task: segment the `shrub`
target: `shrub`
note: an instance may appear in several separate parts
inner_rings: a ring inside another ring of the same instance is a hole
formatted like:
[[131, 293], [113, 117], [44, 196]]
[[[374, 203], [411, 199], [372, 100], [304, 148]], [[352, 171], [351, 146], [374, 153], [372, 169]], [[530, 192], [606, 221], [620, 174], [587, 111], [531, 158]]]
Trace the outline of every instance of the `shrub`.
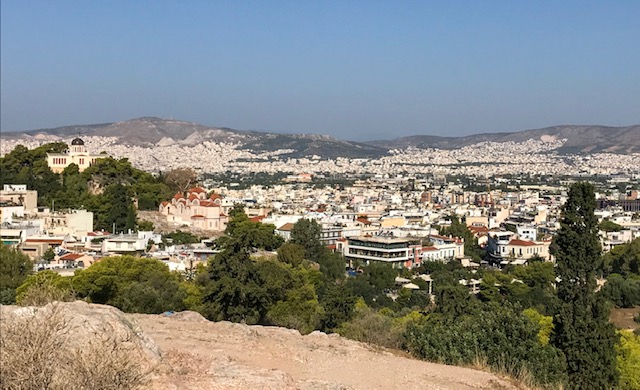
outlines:
[[49, 303], [56, 301], [69, 301], [73, 299], [73, 295], [70, 288], [70, 280], [53, 271], [45, 270], [27, 277], [23, 284], [16, 289], [17, 296], [16, 300], [19, 305], [26, 306], [44, 306]]
[[564, 379], [563, 371], [565, 363], [562, 353], [550, 345], [543, 345], [539, 340], [540, 325], [522, 314], [516, 306], [508, 305], [487, 305], [477, 314], [460, 316], [454, 322], [448, 321], [437, 314], [430, 315], [425, 322], [409, 324], [405, 333], [406, 346], [416, 357], [445, 364], [462, 365], [471, 365], [479, 359], [484, 360], [489, 367], [517, 377], [525, 371], [533, 374], [535, 383], [544, 385], [561, 383]]

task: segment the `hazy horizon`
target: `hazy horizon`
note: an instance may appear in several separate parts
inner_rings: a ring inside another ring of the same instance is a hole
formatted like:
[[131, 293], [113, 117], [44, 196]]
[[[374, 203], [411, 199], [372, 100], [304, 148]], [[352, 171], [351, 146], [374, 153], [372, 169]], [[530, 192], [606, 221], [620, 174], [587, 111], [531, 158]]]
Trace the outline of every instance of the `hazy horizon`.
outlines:
[[[197, 124], [213, 128], [229, 128], [233, 130], [246, 131], [250, 131], [281, 134], [310, 134], [329, 135], [329, 134], [317, 132], [318, 133], [288, 132], [275, 130], [247, 129], [238, 129], [227, 126], [220, 126], [213, 124], [195, 122], [181, 118], [165, 118], [146, 116], [139, 116], [141, 117], [131, 118], [124, 121], [119, 121], [95, 123], [81, 123], [71, 124], [53, 127], [47, 127], [36, 129], [27, 129], [14, 131], [12, 130], [4, 130], [0, 129], [0, 133], [16, 132], [17, 133], [41, 130], [49, 130], [62, 127], [97, 125], [111, 123], [123, 122], [145, 118], [155, 118], [165, 120], [172, 120]], [[543, 129], [541, 128], [528, 128], [524, 129], [517, 129], [506, 131], [480, 131], [462, 135], [432, 134], [423, 133], [417, 134], [407, 134], [399, 136], [395, 136], [391, 135], [386, 138], [369, 138], [363, 137], [349, 138], [345, 136], [331, 135], [337, 139], [360, 142], [364, 142], [388, 140], [393, 140], [398, 138], [423, 135], [429, 136], [454, 137], [463, 137], [469, 135], [475, 135], [493, 133], [505, 133], [518, 132], [530, 130]], [[632, 124], [617, 126], [613, 126], [598, 124], [557, 124], [545, 127], [563, 126], [591, 126], [618, 127], [627, 127], [640, 125], [640, 124]]]
[[199, 1], [116, 1], [103, 3], [63, 0], [55, 2], [3, 0], [1, 6], [0, 41], [0, 129], [4, 132], [123, 121], [144, 116], [171, 118], [210, 126], [281, 133], [314, 133], [354, 140], [392, 139], [410, 135], [460, 136], [491, 132], [509, 132], [567, 124], [583, 125], [624, 126], [640, 124], [640, 51], [634, 43], [640, 41], [640, 3], [631, 0], [608, 3], [593, 1], [539, 2], [372, 2], [324, 3], [289, 1], [226, 3]]

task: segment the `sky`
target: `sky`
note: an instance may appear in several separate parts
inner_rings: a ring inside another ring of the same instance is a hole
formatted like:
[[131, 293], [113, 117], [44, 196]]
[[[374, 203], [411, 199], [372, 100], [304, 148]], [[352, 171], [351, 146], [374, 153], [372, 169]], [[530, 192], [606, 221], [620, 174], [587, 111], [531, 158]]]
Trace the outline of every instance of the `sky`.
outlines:
[[179, 119], [214, 126], [286, 133], [316, 133], [354, 140], [393, 139], [402, 136], [420, 134], [455, 136], [486, 132], [515, 131], [564, 124], [586, 124], [618, 126], [640, 124], [640, 0], [595, 1], [587, 0], [540, 1], [484, 0], [419, 1], [343, 0], [310, 1], [116, 0], [103, 1], [69, 0], [1, 0], [0, 7], [0, 126], [2, 132], [119, 121], [145, 116]]

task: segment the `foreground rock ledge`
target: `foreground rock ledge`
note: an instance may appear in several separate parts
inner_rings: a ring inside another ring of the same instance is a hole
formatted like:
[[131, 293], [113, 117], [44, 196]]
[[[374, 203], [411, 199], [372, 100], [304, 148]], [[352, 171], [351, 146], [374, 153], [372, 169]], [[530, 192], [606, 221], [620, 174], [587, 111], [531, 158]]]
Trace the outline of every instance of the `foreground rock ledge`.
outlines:
[[[465, 368], [435, 364], [403, 357], [334, 335], [317, 332], [302, 337], [297, 331], [275, 327], [251, 326], [226, 322], [211, 322], [192, 312], [176, 313], [170, 316], [133, 314], [125, 314], [110, 306], [89, 304], [77, 301], [58, 305], [72, 319], [89, 323], [105, 322], [113, 329], [131, 329], [139, 341], [135, 344], [143, 351], [136, 351], [156, 361], [157, 367], [149, 385], [155, 389], [376, 389], [516, 389], [512, 384], [489, 373]], [[37, 311], [11, 306], [3, 306], [1, 312], [4, 321], [15, 315], [37, 315]], [[95, 327], [87, 326], [82, 328], [89, 334]]]

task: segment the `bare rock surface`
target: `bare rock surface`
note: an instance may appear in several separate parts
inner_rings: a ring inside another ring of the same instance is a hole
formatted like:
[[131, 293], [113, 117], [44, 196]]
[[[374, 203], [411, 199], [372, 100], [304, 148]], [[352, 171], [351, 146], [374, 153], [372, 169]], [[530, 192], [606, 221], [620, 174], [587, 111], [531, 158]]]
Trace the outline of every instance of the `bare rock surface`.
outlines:
[[113, 340], [127, 344], [126, 348], [138, 355], [150, 365], [158, 365], [161, 360], [161, 353], [156, 343], [143, 332], [135, 321], [116, 308], [107, 305], [91, 304], [81, 301], [73, 302], [55, 302], [42, 307], [0, 306], [0, 318], [4, 321], [9, 321], [13, 318], [39, 322], [43, 324], [54, 322], [62, 329], [58, 337], [64, 338], [66, 344], [70, 347], [83, 347], [90, 343], [96, 335], [108, 334]]
[[5, 322], [42, 318], [63, 317], [71, 331], [65, 339], [65, 348], [80, 348], [101, 333], [108, 332], [126, 344], [126, 350], [153, 370], [146, 388], [157, 389], [297, 389], [305, 390], [375, 389], [516, 389], [512, 384], [492, 374], [467, 368], [442, 365], [416, 360], [340, 337], [339, 335], [316, 332], [303, 336], [297, 331], [278, 327], [251, 326], [226, 322], [209, 322], [196, 312], [183, 312], [159, 315], [125, 314], [111, 306], [91, 304], [78, 301], [51, 304], [41, 308], [9, 306], [0, 306], [0, 319]]
[[515, 389], [514, 385], [489, 373], [466, 368], [442, 365], [407, 358], [332, 334], [316, 332], [303, 336], [296, 331], [283, 328], [244, 325], [226, 322], [192, 321], [194, 317], [190, 315], [181, 318], [179, 312], [173, 316], [129, 315], [160, 347], [168, 367], [166, 372], [155, 380], [155, 388], [182, 389], [404, 389]]

